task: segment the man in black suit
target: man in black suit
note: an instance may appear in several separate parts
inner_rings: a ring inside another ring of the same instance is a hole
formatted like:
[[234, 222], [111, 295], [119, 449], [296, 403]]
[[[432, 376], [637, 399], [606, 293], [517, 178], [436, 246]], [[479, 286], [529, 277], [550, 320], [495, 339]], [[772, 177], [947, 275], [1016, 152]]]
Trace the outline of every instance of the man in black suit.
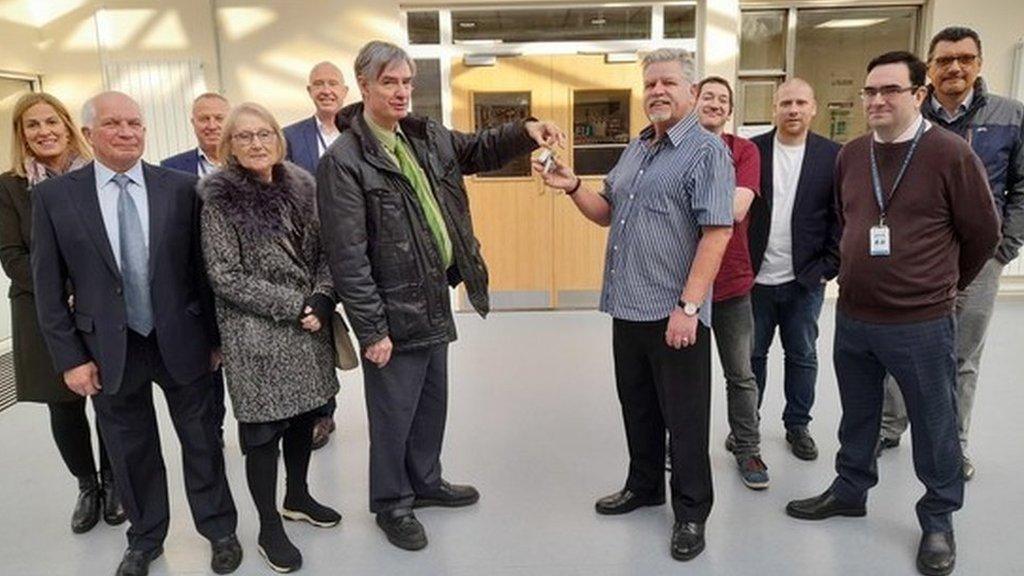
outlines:
[[[169, 522], [166, 477], [150, 383], [157, 382], [163, 390], [182, 449], [187, 493], [197, 530], [212, 542], [212, 569], [219, 574], [232, 572], [241, 562], [242, 550], [235, 536], [237, 517], [225, 474], [216, 423], [210, 414], [214, 392], [210, 379], [216, 330], [200, 249], [196, 177], [142, 163], [145, 129], [139, 105], [123, 93], [107, 92], [90, 99], [83, 109], [83, 131], [95, 150], [95, 163], [58, 178], [50, 179], [33, 191], [33, 242], [31, 256], [40, 325], [54, 362], [70, 390], [92, 397], [131, 525], [127, 533], [129, 545], [116, 572], [118, 576], [146, 576], [150, 562], [161, 554]], [[74, 307], [69, 309], [67, 287], [73, 287]]]
[[840, 145], [809, 131], [817, 109], [812, 87], [803, 79], [793, 78], [780, 85], [774, 96], [775, 129], [752, 139], [761, 153], [761, 195], [755, 199], [750, 211], [749, 244], [755, 279], [752, 301], [755, 326], [752, 365], [762, 400], [767, 378], [767, 356], [777, 327], [785, 354], [784, 390], [786, 401], [783, 417], [787, 440], [794, 455], [803, 460], [814, 460], [819, 452], [808, 430], [815, 393], [818, 366], [816, 348], [818, 324], [826, 283], [838, 274], [838, 231], [833, 188], [833, 172]]

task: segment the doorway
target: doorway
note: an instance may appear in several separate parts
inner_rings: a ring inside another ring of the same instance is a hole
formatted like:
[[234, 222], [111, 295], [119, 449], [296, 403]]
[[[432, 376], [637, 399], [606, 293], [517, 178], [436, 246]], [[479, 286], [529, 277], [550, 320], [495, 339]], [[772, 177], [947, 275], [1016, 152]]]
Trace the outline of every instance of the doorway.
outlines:
[[[485, 65], [470, 65], [460, 58], [452, 62], [451, 72], [453, 128], [469, 133], [505, 121], [533, 117], [552, 120], [567, 132], [568, 148], [557, 152], [561, 161], [568, 163], [591, 188], [600, 188], [605, 174], [614, 164], [630, 139], [636, 137], [646, 121], [643, 115], [640, 65], [636, 60], [610, 63], [605, 55], [570, 55], [501, 56], [483, 60]], [[547, 188], [522, 160], [496, 172], [466, 177], [476, 233], [489, 268], [492, 308], [496, 310], [541, 310], [595, 308], [599, 302], [607, 231], [585, 219], [564, 194]], [[465, 297], [460, 292], [459, 309], [466, 309]]]

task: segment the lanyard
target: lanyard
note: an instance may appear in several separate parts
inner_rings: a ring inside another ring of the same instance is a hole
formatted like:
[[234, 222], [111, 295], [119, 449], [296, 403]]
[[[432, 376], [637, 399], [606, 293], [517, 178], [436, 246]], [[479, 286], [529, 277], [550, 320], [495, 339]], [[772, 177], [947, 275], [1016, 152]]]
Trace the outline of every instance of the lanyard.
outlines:
[[[872, 182], [874, 194], [880, 210], [880, 225], [884, 225], [884, 221], [887, 213], [887, 208], [884, 191], [883, 191], [875, 154], [875, 144], [872, 138], [870, 150], [870, 160], [872, 176]], [[892, 192], [889, 196], [889, 201], [891, 202], [904, 175], [910, 163], [912, 157], [916, 149], [925, 130], [925, 121], [922, 119], [921, 123], [913, 139], [899, 171], [893, 184]]]

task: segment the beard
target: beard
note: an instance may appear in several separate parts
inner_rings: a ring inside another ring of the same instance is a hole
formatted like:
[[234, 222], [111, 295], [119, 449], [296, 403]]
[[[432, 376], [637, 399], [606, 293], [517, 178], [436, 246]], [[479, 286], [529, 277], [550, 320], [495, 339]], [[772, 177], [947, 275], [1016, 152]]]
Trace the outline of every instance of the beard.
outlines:
[[655, 123], [665, 122], [671, 118], [671, 111], [663, 111], [653, 112], [647, 112], [647, 116], [650, 122]]

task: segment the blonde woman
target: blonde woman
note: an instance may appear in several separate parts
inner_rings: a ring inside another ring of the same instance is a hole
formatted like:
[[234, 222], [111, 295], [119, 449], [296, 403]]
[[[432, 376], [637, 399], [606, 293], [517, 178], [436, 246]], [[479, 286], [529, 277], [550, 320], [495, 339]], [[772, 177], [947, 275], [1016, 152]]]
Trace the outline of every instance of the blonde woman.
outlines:
[[245, 455], [248, 484], [260, 518], [259, 551], [270, 566], [278, 572], [290, 572], [301, 567], [302, 555], [287, 537], [277, 508], [276, 492], [279, 449], [282, 445], [287, 478], [282, 514], [288, 519], [305, 521], [320, 527], [332, 527], [342, 520], [339, 513], [315, 501], [308, 492], [307, 477], [317, 410], [334, 397], [340, 387], [335, 374], [330, 320], [335, 304], [333, 289], [321, 245], [314, 178], [296, 165], [284, 161], [286, 144], [279, 124], [264, 107], [249, 103], [235, 107], [225, 125], [219, 152], [226, 166], [199, 184], [204, 203], [201, 220], [203, 248], [208, 276], [215, 295], [227, 384], [239, 428], [240, 444]]
[[65, 106], [53, 96], [45, 93], [29, 93], [18, 99], [13, 111], [11, 170], [0, 176], [0, 262], [12, 285], [9, 294], [11, 305], [15, 377], [19, 401], [47, 403], [49, 409], [52, 434], [67, 468], [78, 479], [79, 495], [72, 515], [71, 526], [74, 533], [85, 533], [96, 525], [101, 514], [108, 525], [122, 524], [127, 518], [115, 489], [109, 461], [103, 441], [97, 428], [99, 451], [99, 479], [94, 456], [85, 398], [69, 391], [56, 371], [38, 326], [30, 264], [31, 208], [30, 196], [33, 187], [45, 180], [82, 167], [92, 159], [91, 152]]

